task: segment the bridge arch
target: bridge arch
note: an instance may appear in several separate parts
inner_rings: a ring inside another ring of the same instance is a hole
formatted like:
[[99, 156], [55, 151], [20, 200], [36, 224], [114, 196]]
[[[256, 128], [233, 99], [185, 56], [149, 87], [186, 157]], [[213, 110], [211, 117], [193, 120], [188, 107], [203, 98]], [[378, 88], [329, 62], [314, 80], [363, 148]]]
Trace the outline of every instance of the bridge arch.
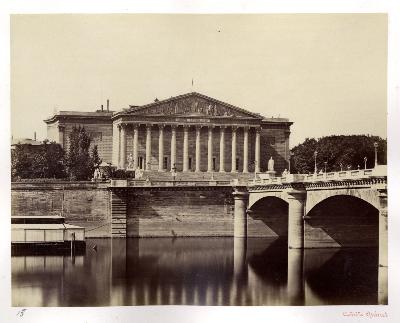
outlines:
[[272, 194], [260, 198], [255, 201], [248, 210], [248, 237], [261, 237], [287, 239], [288, 233], [288, 204], [286, 200], [278, 196]]
[[379, 194], [377, 190], [370, 188], [355, 188], [353, 189], [347, 188], [343, 189], [327, 190], [319, 190], [307, 191], [306, 215], [317, 205], [327, 199], [336, 196], [351, 196], [362, 200], [368, 203], [377, 209], [380, 207]]
[[282, 191], [274, 192], [276, 191], [271, 191], [269, 192], [251, 192], [249, 199], [248, 206], [248, 210], [252, 210], [253, 209], [255, 204], [265, 198], [276, 198], [284, 202], [289, 203], [288, 195], [284, 192]]
[[379, 209], [371, 203], [360, 197], [346, 194], [333, 194], [323, 199], [309, 210], [305, 218], [304, 228], [305, 236], [305, 248], [322, 247], [377, 247], [379, 244]]

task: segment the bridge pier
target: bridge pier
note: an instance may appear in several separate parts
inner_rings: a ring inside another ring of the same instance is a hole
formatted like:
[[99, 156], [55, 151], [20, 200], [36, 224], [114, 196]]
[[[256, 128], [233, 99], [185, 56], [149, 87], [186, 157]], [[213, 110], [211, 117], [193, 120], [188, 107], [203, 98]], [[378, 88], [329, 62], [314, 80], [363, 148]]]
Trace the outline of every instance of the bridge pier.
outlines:
[[379, 195], [379, 201], [380, 205], [379, 210], [379, 267], [388, 267], [388, 230], [387, 215], [388, 217], [387, 208], [387, 189], [378, 189]]
[[304, 215], [306, 196], [306, 191], [302, 189], [292, 189], [286, 193], [288, 193], [289, 204], [288, 225], [288, 247], [291, 249], [300, 249], [304, 248]]
[[244, 189], [242, 190], [236, 189], [233, 193], [234, 201], [234, 238], [247, 238], [247, 209], [248, 199], [249, 193]]

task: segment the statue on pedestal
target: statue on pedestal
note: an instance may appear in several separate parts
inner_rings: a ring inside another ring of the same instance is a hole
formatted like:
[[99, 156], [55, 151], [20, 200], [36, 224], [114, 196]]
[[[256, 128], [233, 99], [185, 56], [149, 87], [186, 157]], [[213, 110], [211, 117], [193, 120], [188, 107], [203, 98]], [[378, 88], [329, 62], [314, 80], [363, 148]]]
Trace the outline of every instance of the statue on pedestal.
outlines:
[[98, 167], [96, 167], [94, 171], [93, 179], [96, 180], [100, 179], [101, 177], [100, 171]]
[[273, 156], [271, 156], [268, 162], [268, 171], [270, 172], [274, 171], [274, 161], [272, 157]]
[[127, 160], [128, 162], [127, 169], [133, 169], [133, 156], [131, 152], [128, 156]]

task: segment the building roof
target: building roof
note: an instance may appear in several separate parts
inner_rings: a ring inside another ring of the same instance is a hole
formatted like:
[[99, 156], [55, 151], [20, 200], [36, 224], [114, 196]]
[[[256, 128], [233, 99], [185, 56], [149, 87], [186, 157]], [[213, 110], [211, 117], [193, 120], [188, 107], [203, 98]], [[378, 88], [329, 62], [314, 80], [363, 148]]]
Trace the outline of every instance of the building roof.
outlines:
[[129, 108], [115, 114], [115, 115], [124, 114], [134, 114], [144, 112], [150, 108], [164, 105], [190, 98], [195, 99], [202, 99], [210, 103], [213, 103], [217, 105], [222, 106], [228, 109], [246, 116], [259, 119], [264, 118], [260, 114], [251, 112], [228, 103], [218, 100], [197, 92], [191, 92], [184, 94], [180, 95], [168, 98], [169, 99], [160, 100], [156, 99], [154, 102], [147, 104], [139, 106], [132, 105], [131, 104]]
[[93, 112], [75, 111], [60, 111], [58, 112], [52, 116], [44, 120], [45, 123], [52, 123], [56, 121], [65, 117], [72, 118], [87, 118], [92, 119], [97, 118], [110, 119], [114, 111], [97, 111]]
[[34, 145], [34, 146], [38, 145], [42, 145], [43, 143], [43, 142], [35, 140], [28, 138], [14, 138], [16, 139], [12, 139], [11, 144], [12, 146], [20, 144], [21, 145]]
[[[150, 116], [165, 115], [181, 116], [190, 117], [190, 116], [197, 117], [206, 116], [214, 118], [229, 117], [251, 119], [260, 121], [264, 123], [275, 123], [280, 124], [285, 123], [291, 126], [292, 122], [285, 118], [266, 118], [258, 113], [254, 113], [244, 109], [222, 101], [218, 100], [197, 92], [188, 93], [172, 97], [162, 100], [157, 99], [153, 102], [139, 106], [130, 104], [129, 108], [118, 111], [104, 111], [98, 110], [94, 112], [70, 111], [60, 111], [51, 117], [43, 121], [48, 124], [56, 122], [57, 120], [70, 119], [97, 119], [110, 120], [121, 116], [138, 115], [146, 115]], [[173, 107], [178, 106], [178, 111]], [[189, 107], [189, 112], [184, 108]], [[210, 106], [211, 112], [207, 110]]]

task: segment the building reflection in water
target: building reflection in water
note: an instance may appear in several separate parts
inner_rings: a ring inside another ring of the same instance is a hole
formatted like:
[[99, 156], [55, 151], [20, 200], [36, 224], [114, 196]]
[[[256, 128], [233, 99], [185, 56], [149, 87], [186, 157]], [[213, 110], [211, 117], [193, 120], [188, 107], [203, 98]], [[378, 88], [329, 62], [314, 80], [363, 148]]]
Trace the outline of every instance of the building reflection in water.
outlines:
[[82, 255], [17, 255], [12, 257], [12, 292], [13, 306], [96, 306], [119, 305], [302, 305], [333, 304], [387, 304], [387, 267], [377, 267], [377, 249], [317, 249], [307, 250], [287, 249], [287, 242], [283, 239], [272, 240], [261, 238], [238, 239], [228, 238], [167, 238], [133, 239], [88, 239], [86, 252]]

